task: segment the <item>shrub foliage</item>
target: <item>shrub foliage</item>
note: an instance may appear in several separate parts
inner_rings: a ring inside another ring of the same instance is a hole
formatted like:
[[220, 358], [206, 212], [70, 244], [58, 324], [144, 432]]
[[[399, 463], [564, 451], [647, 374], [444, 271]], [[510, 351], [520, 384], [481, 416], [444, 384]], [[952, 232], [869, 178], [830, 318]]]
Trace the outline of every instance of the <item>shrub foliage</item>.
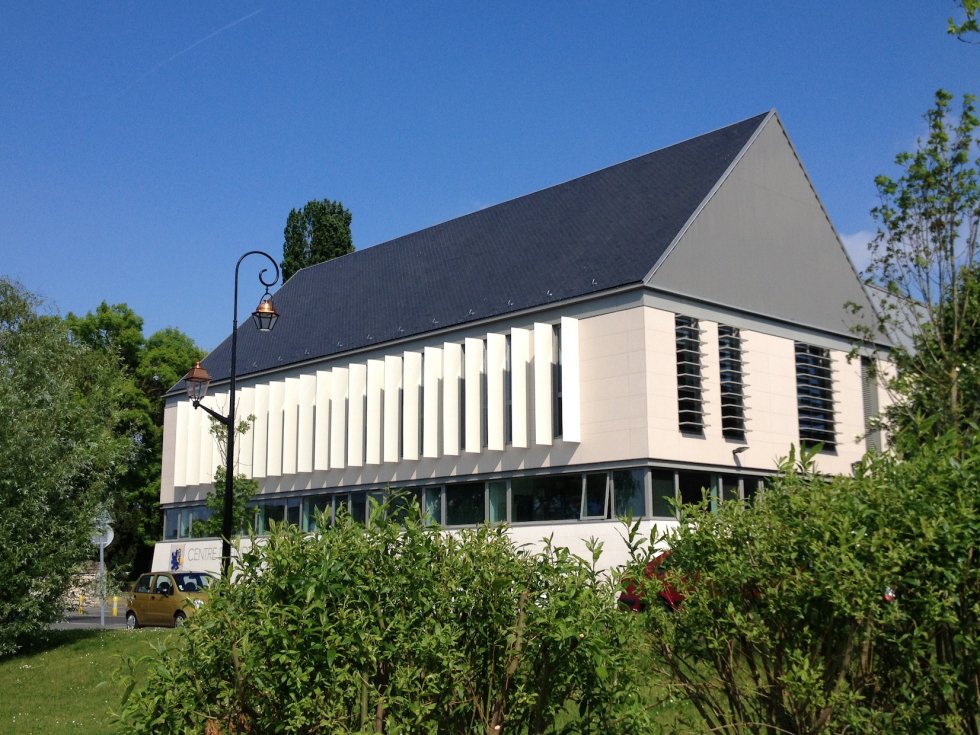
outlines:
[[[679, 696], [689, 699], [711, 731], [730, 733], [832, 732], [977, 733], [980, 696], [980, 573], [976, 545], [980, 535], [980, 454], [974, 449], [965, 460], [953, 459], [961, 450], [944, 446], [948, 439], [923, 448], [917, 459], [900, 463], [883, 456], [869, 456], [854, 477], [826, 477], [814, 474], [808, 454], [795, 466], [792, 457], [754, 505], [746, 508], [731, 500], [713, 513], [706, 507], [685, 509], [679, 529], [654, 541], [672, 546], [668, 579], [687, 596], [676, 614], [653, 609], [644, 618], [652, 653], [647, 661]], [[646, 582], [652, 600], [660, 581]]]
[[122, 717], [128, 732], [397, 733], [444, 733], [649, 732], [649, 716], [638, 695], [629, 633], [637, 621], [615, 610], [612, 586], [596, 577], [593, 560], [583, 560], [550, 545], [540, 554], [527, 553], [513, 546], [504, 529], [488, 527], [448, 533], [424, 526], [417, 518], [385, 519], [379, 507], [365, 527], [342, 515], [334, 527], [311, 537], [290, 526], [276, 526], [267, 539], [242, 556], [238, 578], [220, 583], [210, 602], [168, 649], [131, 666], [142, 667], [145, 684], [127, 700]]

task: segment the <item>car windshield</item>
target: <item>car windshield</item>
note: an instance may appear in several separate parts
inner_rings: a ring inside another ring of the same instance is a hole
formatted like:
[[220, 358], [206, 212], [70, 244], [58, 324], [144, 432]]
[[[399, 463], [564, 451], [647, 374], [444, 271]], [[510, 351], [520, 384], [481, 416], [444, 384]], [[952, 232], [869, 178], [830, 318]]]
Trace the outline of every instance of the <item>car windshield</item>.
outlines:
[[182, 592], [193, 592], [206, 590], [215, 579], [212, 575], [205, 573], [195, 573], [177, 573], [173, 575], [177, 588]]

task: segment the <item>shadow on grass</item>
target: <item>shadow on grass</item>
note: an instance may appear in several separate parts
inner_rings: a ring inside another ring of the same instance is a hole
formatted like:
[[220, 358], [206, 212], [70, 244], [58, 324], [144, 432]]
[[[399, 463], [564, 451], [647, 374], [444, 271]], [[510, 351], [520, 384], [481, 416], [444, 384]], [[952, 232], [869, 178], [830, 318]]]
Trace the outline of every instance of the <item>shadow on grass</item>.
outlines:
[[0, 657], [0, 661], [15, 659], [19, 657], [33, 655], [53, 650], [65, 645], [70, 645], [76, 642], [92, 638], [96, 638], [105, 631], [98, 629], [81, 629], [69, 630], [49, 629], [28, 640], [20, 641], [21, 648], [14, 654], [4, 657]]

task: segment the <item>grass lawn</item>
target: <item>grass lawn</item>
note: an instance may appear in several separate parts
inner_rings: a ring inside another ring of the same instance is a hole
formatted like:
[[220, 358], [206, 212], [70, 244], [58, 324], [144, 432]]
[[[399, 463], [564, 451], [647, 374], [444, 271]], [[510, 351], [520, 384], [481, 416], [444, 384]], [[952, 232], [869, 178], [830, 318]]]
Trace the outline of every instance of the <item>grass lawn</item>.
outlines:
[[123, 658], [149, 653], [151, 644], [174, 634], [169, 630], [93, 630], [50, 631], [50, 639], [33, 651], [0, 661], [0, 733], [7, 735], [86, 735], [104, 735], [121, 731], [111, 726], [110, 711], [118, 711], [124, 686], [119, 676]]

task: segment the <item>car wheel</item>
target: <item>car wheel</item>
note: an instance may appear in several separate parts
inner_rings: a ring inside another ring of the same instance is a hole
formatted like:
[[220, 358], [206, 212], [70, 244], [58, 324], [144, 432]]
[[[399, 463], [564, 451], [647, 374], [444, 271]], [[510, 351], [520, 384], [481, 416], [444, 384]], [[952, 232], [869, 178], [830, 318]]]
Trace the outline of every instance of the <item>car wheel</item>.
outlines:
[[139, 627], [139, 624], [135, 612], [129, 611], [126, 615], [126, 625], [129, 630], [133, 630]]
[[186, 621], [186, 616], [184, 612], [178, 611], [174, 617], [174, 627], [177, 628], [183, 627]]

